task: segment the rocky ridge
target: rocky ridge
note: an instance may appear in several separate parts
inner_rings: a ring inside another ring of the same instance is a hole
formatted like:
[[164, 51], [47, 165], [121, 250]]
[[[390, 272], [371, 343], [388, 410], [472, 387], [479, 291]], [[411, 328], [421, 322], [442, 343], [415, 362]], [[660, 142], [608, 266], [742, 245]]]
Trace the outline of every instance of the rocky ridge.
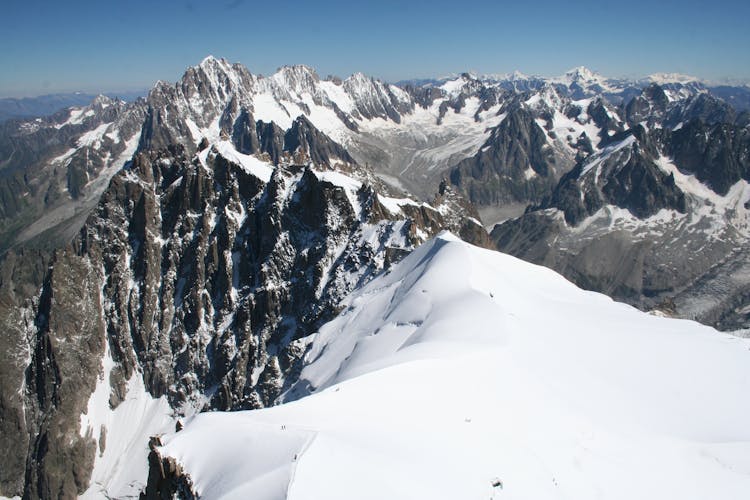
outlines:
[[[197, 66], [189, 68], [176, 84], [159, 82], [145, 99], [128, 104], [102, 97], [88, 107], [63, 112], [50, 118], [4, 124], [0, 139], [0, 208], [3, 216], [0, 231], [6, 248], [26, 242], [51, 248], [70, 239], [80, 227], [112, 175], [138, 150], [159, 149], [181, 143], [192, 154], [202, 139], [230, 138], [243, 153], [255, 154], [261, 145], [280, 144], [279, 134], [301, 117], [342, 146], [357, 163], [370, 166], [382, 180], [428, 201], [444, 176], [454, 180], [456, 188], [478, 206], [488, 225], [523, 212], [525, 205], [538, 203], [582, 157], [597, 152], [603, 139], [638, 123], [640, 114], [671, 127], [698, 115], [707, 123], [750, 123], [749, 116], [715, 98], [708, 87], [692, 80], [668, 79], [630, 81], [605, 78], [581, 66], [560, 77], [547, 79], [519, 74], [481, 77], [470, 74], [398, 87], [357, 73], [343, 80], [334, 77], [320, 78], [312, 68], [300, 65], [283, 67], [271, 76], [255, 75], [243, 66], [209, 56]], [[265, 147], [274, 163], [279, 162], [279, 147]], [[657, 110], [669, 101], [672, 112], [663, 118]], [[647, 103], [650, 87], [661, 102]], [[484, 187], [488, 184], [497, 187], [497, 195]], [[690, 106], [672, 106], [692, 99]]]
[[[24, 280], [33, 284], [9, 299], [7, 339], [20, 345], [5, 352], [14, 384], [3, 388], [3, 435], [12, 440], [8, 447], [29, 451], [4, 457], [2, 493], [36, 497], [88, 495], [137, 496], [145, 478], [147, 435], [197, 411], [257, 408], [272, 404], [294, 376], [306, 345], [297, 342], [337, 312], [337, 304], [349, 291], [383, 270], [428, 237], [447, 227], [490, 244], [479, 221], [463, 216], [458, 197], [443, 190], [434, 207], [411, 199], [390, 197], [372, 172], [356, 163], [345, 150], [301, 116], [286, 130], [256, 122], [240, 111], [230, 133], [184, 145], [176, 135], [166, 148], [156, 148], [181, 122], [154, 121], [150, 142], [114, 177], [77, 237], [51, 256], [49, 267]], [[143, 465], [135, 476], [124, 479], [114, 475], [111, 463], [124, 459]], [[11, 275], [27, 268], [6, 261]], [[127, 409], [129, 417], [122, 420], [119, 408]], [[41, 293], [29, 293], [41, 281]], [[150, 107], [146, 114], [160, 116]]]
[[723, 102], [703, 92], [680, 101], [671, 100], [662, 88], [652, 84], [623, 108], [627, 128], [602, 141], [599, 150], [579, 160], [540, 204], [529, 208], [523, 216], [496, 226], [491, 234], [501, 250], [553, 268], [583, 287], [600, 291], [645, 309], [657, 309], [662, 313], [695, 319], [726, 329], [746, 328], [750, 321], [746, 311], [747, 285], [735, 276], [742, 274], [747, 261], [744, 250], [750, 237], [749, 225], [750, 137], [747, 127], [737, 121], [735, 112]]
[[[639, 305], [732, 328], [747, 321], [744, 247], [747, 234], [747, 126], [742, 115], [698, 86], [651, 85], [643, 89], [613, 82], [580, 69], [553, 82], [534, 78], [484, 79], [469, 75], [402, 89], [358, 74], [344, 80], [322, 79], [306, 66], [284, 67], [270, 77], [254, 75], [240, 65], [209, 57], [174, 84], [159, 82], [146, 99], [130, 104], [100, 98], [89, 107], [69, 110], [47, 119], [9, 123], [1, 138], [0, 184], [6, 251], [0, 263], [0, 306], [3, 312], [3, 386], [0, 397], [4, 445], [27, 452], [3, 457], [0, 494], [13, 496], [137, 495], [144, 478], [146, 437], [174, 426], [177, 419], [204, 409], [258, 408], [270, 404], [293, 381], [306, 345], [299, 340], [336, 312], [340, 298], [438, 231], [447, 227], [471, 242], [490, 245], [481, 223], [519, 215], [531, 203], [526, 215], [496, 227], [492, 236], [501, 249], [560, 270], [578, 283]], [[132, 458], [141, 472], [129, 478], [113, 476], [119, 456]], [[122, 435], [138, 436], [144, 447], [132, 457], [123, 451]], [[398, 186], [412, 189], [429, 204], [404, 194]], [[132, 422], [153, 423], [132, 429]]]

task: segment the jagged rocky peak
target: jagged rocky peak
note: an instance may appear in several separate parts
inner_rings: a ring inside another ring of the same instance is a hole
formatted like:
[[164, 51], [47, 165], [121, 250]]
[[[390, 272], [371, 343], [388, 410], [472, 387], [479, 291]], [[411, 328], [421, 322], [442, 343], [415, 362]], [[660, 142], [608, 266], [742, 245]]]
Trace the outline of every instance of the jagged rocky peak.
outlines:
[[187, 70], [194, 69], [202, 71], [205, 75], [209, 76], [212, 80], [216, 81], [223, 76], [230, 80], [235, 81], [244, 77], [251, 75], [247, 68], [243, 65], [238, 63], [231, 63], [224, 58], [219, 58], [209, 55], [201, 61], [198, 66], [191, 67]]
[[267, 78], [260, 79], [258, 91], [270, 93], [276, 100], [293, 102], [309, 115], [308, 99], [312, 98], [314, 104], [334, 110], [337, 106], [330, 98], [321, 85], [321, 80], [314, 68], [304, 65], [281, 66], [274, 74]]
[[[222, 130], [228, 130], [221, 135], [230, 138], [235, 149], [242, 154], [251, 154], [277, 165], [304, 165], [310, 163], [323, 168], [342, 168], [351, 172], [358, 164], [348, 151], [314, 126], [304, 114], [294, 119], [289, 129], [285, 131], [273, 123], [266, 123], [262, 121], [254, 121], [250, 111], [244, 109], [232, 113], [227, 113], [228, 118]], [[210, 145], [209, 140], [198, 146], [201, 151]]]
[[674, 103], [668, 113], [665, 122], [665, 126], [675, 128], [691, 120], [697, 120], [710, 125], [723, 123], [728, 124], [734, 124], [737, 120], [737, 114], [733, 107], [722, 99], [714, 96], [704, 91], [690, 96], [683, 100]]
[[602, 140], [617, 133], [622, 132], [625, 128], [625, 124], [618, 109], [604, 98], [597, 96], [591, 100], [586, 110], [587, 115], [592, 118], [594, 122], [600, 130], [600, 136]]
[[[92, 484], [114, 497], [129, 493], [140, 483], [117, 486], [104, 465], [113, 459], [144, 460], [147, 437], [175, 424], [163, 412], [154, 420], [154, 412], [170, 408], [179, 415], [205, 409], [225, 410], [269, 406], [296, 378], [308, 335], [338, 312], [339, 301], [354, 288], [385, 269], [423, 241], [445, 229], [465, 226], [464, 235], [486, 245], [488, 237], [479, 223], [466, 218], [457, 197], [445, 193], [437, 206], [388, 196], [349, 155], [301, 115], [285, 133], [268, 124], [289, 154], [277, 167], [259, 156], [241, 154], [229, 140], [206, 140], [196, 153], [178, 143], [162, 149], [143, 149], [112, 181], [71, 246], [57, 252], [38, 301], [30, 306], [23, 336], [31, 345], [34, 384], [21, 407], [28, 408], [30, 443], [45, 438], [51, 448], [35, 447], [29, 452], [29, 496], [46, 496], [56, 490], [75, 497]], [[73, 335], [84, 335], [86, 362], [79, 360], [82, 350], [65, 351]], [[80, 318], [81, 332], [63, 325], [65, 317]], [[131, 413], [127, 421], [115, 416], [130, 411], [134, 400], [146, 411]], [[58, 394], [64, 395], [65, 405], [53, 406]], [[37, 413], [31, 411], [39, 397], [44, 405]]]
[[534, 109], [546, 120], [551, 121], [553, 115], [556, 110], [560, 110], [566, 106], [570, 101], [568, 97], [559, 91], [556, 85], [549, 83], [545, 83], [538, 91], [534, 91], [525, 103], [529, 108]]
[[218, 59], [212, 56], [207, 56], [199, 65], [188, 68], [179, 83], [179, 87], [187, 100], [199, 113], [208, 103], [218, 107], [233, 96], [251, 95], [254, 91], [258, 78], [251, 74], [242, 64], [231, 64], [225, 59]]
[[491, 236], [500, 249], [529, 260], [552, 266], [583, 287], [603, 292], [642, 308], [665, 310], [680, 317], [695, 319], [724, 328], [741, 328], [749, 324], [743, 308], [747, 305], [748, 289], [746, 283], [734, 277], [749, 265], [746, 247], [750, 231], [746, 201], [749, 195], [750, 133], [733, 123], [705, 123], [705, 116], [725, 116], [711, 99], [698, 95], [670, 102], [661, 87], [653, 85], [644, 90], [625, 111], [635, 123], [627, 130], [613, 134], [562, 178], [549, 197], [518, 219], [496, 226]]
[[592, 155], [578, 163], [575, 168], [563, 177], [549, 198], [545, 200], [538, 209], [557, 208], [563, 212], [568, 223], [576, 226], [606, 205], [614, 206], [628, 210], [633, 216], [644, 219], [654, 215], [660, 210], [665, 208], [683, 213], [687, 210], [685, 194], [676, 186], [674, 176], [665, 172], [654, 161], [654, 154], [642, 128], [638, 131], [627, 131], [612, 137], [611, 142], [602, 152]]
[[628, 123], [633, 126], [643, 123], [650, 127], [661, 122], [665, 115], [669, 103], [669, 99], [663, 88], [656, 83], [652, 83], [641, 91], [641, 93], [630, 101], [625, 108], [625, 116]]
[[750, 130], [746, 127], [722, 123], [709, 124], [694, 118], [664, 137], [664, 152], [672, 158], [682, 171], [695, 176], [699, 180], [720, 196], [726, 196], [735, 185], [742, 180], [750, 182]]
[[470, 241], [474, 244], [486, 248], [494, 247], [481, 221], [480, 216], [475, 206], [457, 191], [445, 177], [440, 183], [438, 190], [431, 204], [439, 211], [445, 221], [446, 227], [466, 241]]
[[445, 93], [449, 97], [454, 98], [459, 95], [462, 94], [470, 95], [489, 82], [484, 82], [475, 74], [468, 72], [464, 72], [459, 75], [445, 81], [439, 86]]
[[563, 75], [559, 77], [551, 79], [552, 83], [566, 87], [568, 92], [572, 98], [578, 99], [610, 91], [611, 87], [608, 79], [593, 71], [583, 66], [579, 66], [568, 71]]
[[393, 85], [389, 85], [360, 73], [355, 73], [343, 81], [343, 88], [349, 95], [355, 106], [356, 111], [365, 119], [377, 118], [390, 119], [397, 123], [401, 123], [401, 115], [412, 112], [414, 108], [414, 104], [407, 92]]
[[307, 91], [312, 93], [320, 80], [318, 75], [314, 68], [304, 65], [292, 65], [290, 66], [283, 66], [274, 73], [273, 77], [279, 85], [284, 86], [299, 93]]
[[113, 105], [123, 106], [126, 103], [120, 99], [112, 98], [102, 94], [98, 94], [92, 101], [89, 107], [92, 109], [101, 110]]
[[584, 66], [579, 66], [571, 69], [565, 72], [565, 77], [572, 81], [578, 81], [587, 82], [598, 81], [603, 78], [599, 73], [595, 72]]
[[41, 128], [45, 128], [54, 127], [59, 129], [65, 127], [75, 127], [79, 129], [87, 128], [93, 124], [100, 124], [104, 122], [111, 121], [124, 110], [128, 107], [128, 104], [124, 101], [99, 94], [89, 104], [79, 107], [73, 107], [62, 110], [45, 119], [41, 119], [32, 123], [37, 123], [36, 127], [22, 127], [21, 131], [25, 133], [35, 132]]
[[524, 106], [517, 106], [510, 109], [501, 124], [492, 130], [490, 136], [482, 146], [477, 154], [460, 162], [450, 170], [449, 181], [473, 203], [486, 206], [538, 202], [550, 190], [558, 175], [553, 149], [548, 146], [546, 134], [536, 122], [531, 111]]
[[344, 80], [344, 84], [350, 89], [362, 93], [373, 87], [382, 86], [382, 83], [372, 77], [368, 76], [361, 72], [355, 72]]

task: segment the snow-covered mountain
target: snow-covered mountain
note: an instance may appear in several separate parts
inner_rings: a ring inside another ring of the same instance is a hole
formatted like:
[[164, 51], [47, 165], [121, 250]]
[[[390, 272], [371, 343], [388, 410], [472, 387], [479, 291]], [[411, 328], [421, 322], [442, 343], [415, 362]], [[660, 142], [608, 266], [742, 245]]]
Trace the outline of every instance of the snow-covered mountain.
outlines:
[[445, 228], [486, 247], [492, 243], [481, 225], [510, 220], [493, 231], [496, 243], [518, 255], [559, 269], [578, 283], [622, 297], [644, 308], [657, 304], [665, 314], [697, 315], [702, 321], [733, 327], [749, 319], [746, 258], [749, 163], [747, 152], [748, 117], [704, 88], [615, 81], [579, 67], [560, 78], [459, 76], [396, 86], [362, 75], [323, 79], [307, 66], [282, 67], [271, 76], [256, 75], [240, 65], [209, 56], [175, 83], [158, 82], [146, 98], [130, 104], [102, 97], [86, 107], [68, 109], [49, 118], [0, 124], [0, 379], [0, 445], [20, 452], [0, 456], [0, 494], [12, 496], [136, 496], [145, 480], [148, 438], [198, 411], [262, 408], [299, 388], [307, 337], [341, 312], [341, 300]]
[[[11, 119], [26, 120], [32, 118], [47, 117], [67, 108], [76, 107], [84, 107], [90, 104], [98, 95], [81, 92], [72, 92], [70, 93], [62, 93], [42, 95], [34, 97], [10, 98], [0, 98], [0, 123]], [[148, 93], [146, 89], [138, 91], [108, 92], [103, 94], [113, 99], [121, 99], [127, 101], [134, 101]]]
[[[0, 132], [0, 170], [4, 171], [0, 184], [1, 233], [4, 249], [30, 240], [66, 242], [81, 225], [111, 177], [137, 150], [158, 149], [177, 142], [193, 152], [203, 138], [213, 142], [222, 136], [230, 138], [241, 152], [254, 154], [275, 126], [285, 132], [300, 115], [346, 150], [360, 165], [369, 165], [384, 181], [426, 200], [433, 195], [443, 176], [460, 176], [459, 190], [481, 206], [489, 225], [510, 215], [519, 215], [527, 204], [540, 202], [540, 182], [548, 192], [561, 175], [571, 169], [578, 155], [594, 152], [602, 134], [614, 132], [625, 119], [623, 106], [654, 80], [630, 81], [606, 78], [581, 66], [559, 77], [546, 79], [517, 73], [479, 77], [469, 74], [397, 87], [357, 73], [345, 79], [321, 79], [312, 68], [304, 66], [283, 67], [268, 77], [253, 74], [243, 66], [209, 56], [196, 67], [189, 68], [177, 84], [159, 82], [145, 100], [109, 107], [104, 97], [92, 106], [65, 111], [50, 118], [5, 124]], [[661, 76], [659, 80], [670, 100], [682, 100], [711, 91], [704, 84]], [[488, 170], [481, 156], [501, 133], [512, 138], [519, 133], [524, 137], [512, 158], [494, 157]], [[545, 174], [531, 180], [509, 172], [526, 170], [525, 157], [546, 156], [556, 164]], [[447, 173], [463, 161], [483, 164], [472, 181], [464, 174]], [[720, 90], [739, 112], [749, 96], [726, 89]], [[499, 196], [477, 193], [471, 183], [484, 187], [499, 183]], [[516, 118], [515, 126], [497, 130], [508, 116]], [[525, 137], [530, 134], [540, 137], [530, 142]]]
[[692, 322], [651, 316], [598, 294], [582, 291], [553, 272], [495, 252], [475, 248], [445, 233], [419, 248], [389, 272], [348, 296], [339, 316], [299, 343], [308, 350], [298, 383], [285, 394], [286, 404], [254, 412], [206, 413], [188, 420], [183, 430], [159, 437], [151, 463], [150, 495], [181, 492], [183, 497], [272, 499], [491, 498], [661, 499], [742, 498], [750, 487], [750, 435], [746, 424], [750, 415], [750, 340], [733, 337]]
[[727, 329], [746, 328], [750, 323], [747, 308], [749, 289], [745, 277], [750, 263], [745, 249], [750, 241], [750, 153], [750, 130], [738, 121], [733, 108], [704, 92], [685, 99], [673, 99], [660, 87], [652, 84], [626, 106], [624, 129], [600, 142], [596, 152], [583, 158], [561, 180], [545, 200], [518, 219], [508, 221], [492, 230], [498, 248], [536, 263], [548, 265], [585, 288], [601, 291], [646, 309], [657, 308], [669, 314], [692, 318]]
[[65, 93], [43, 95], [36, 97], [14, 98], [0, 98], [0, 123], [10, 119], [24, 119], [41, 117], [51, 115], [61, 110], [72, 107], [86, 106], [97, 96], [79, 92]]
[[[347, 293], [387, 268], [429, 237], [448, 227], [474, 242], [490, 243], [474, 209], [446, 184], [437, 187], [430, 203], [391, 193], [366, 165], [359, 165], [346, 150], [301, 115], [280, 125], [253, 119], [250, 110], [237, 105], [238, 94], [227, 95], [227, 86], [254, 78], [220, 80], [209, 66], [202, 76], [193, 78], [194, 67], [178, 85], [159, 84], [136, 108], [100, 100], [118, 111], [109, 122], [93, 109], [72, 110], [50, 122], [38, 122], [38, 130], [71, 130], [71, 138], [92, 158], [121, 143], [112, 123], [141, 113], [140, 133], [129, 137], [137, 154], [120, 166], [113, 162], [95, 178], [102, 190], [85, 183], [82, 192], [100, 197], [75, 237], [48, 255], [24, 249], [4, 255], [0, 284], [2, 404], [1, 434], [5, 448], [19, 451], [0, 457], [0, 493], [31, 497], [136, 497], [146, 481], [149, 436], [174, 427], [176, 419], [204, 410], [258, 408], [273, 404], [286, 386], [295, 382], [302, 352], [296, 343], [338, 312], [338, 303]], [[304, 85], [305, 68], [290, 71], [284, 89]], [[377, 100], [362, 98], [362, 112], [375, 113]], [[82, 117], [102, 123], [77, 122]]]
[[145, 113], [142, 99], [130, 104], [100, 95], [87, 106], [66, 109], [49, 117], [20, 122], [11, 121], [0, 125], [0, 253], [13, 246], [32, 245], [36, 247], [51, 248], [69, 240], [79, 230], [89, 213], [97, 203], [109, 180], [136, 152]]
[[[282, 67], [271, 76], [254, 75], [243, 66], [209, 56], [197, 66], [189, 68], [177, 84], [159, 82], [144, 101], [113, 107], [123, 115], [115, 120], [112, 110], [105, 115], [101, 105], [63, 112], [51, 118], [8, 124], [0, 133], [1, 171], [0, 187], [1, 231], [4, 249], [30, 240], [64, 242], [80, 227], [111, 177], [137, 150], [158, 149], [177, 142], [193, 153], [202, 139], [229, 138], [242, 153], [255, 154], [270, 135], [289, 129], [296, 118], [304, 116], [310, 124], [340, 145], [358, 164], [370, 166], [383, 181], [428, 201], [443, 177], [449, 177], [463, 194], [480, 207], [488, 225], [511, 216], [520, 215], [527, 204], [538, 204], [564, 173], [572, 168], [579, 156], [597, 151], [601, 138], [627, 127], [624, 107], [652, 80], [630, 81], [606, 78], [582, 66], [555, 78], [532, 77], [517, 73], [479, 77], [467, 73], [446, 79], [394, 86], [357, 73], [343, 80], [335, 78], [321, 79], [312, 68], [301, 66]], [[670, 101], [682, 101], [711, 91], [701, 83], [673, 78], [659, 78]], [[733, 100], [735, 109], [749, 97], [724, 90], [723, 97]], [[507, 152], [509, 140], [514, 151]]]

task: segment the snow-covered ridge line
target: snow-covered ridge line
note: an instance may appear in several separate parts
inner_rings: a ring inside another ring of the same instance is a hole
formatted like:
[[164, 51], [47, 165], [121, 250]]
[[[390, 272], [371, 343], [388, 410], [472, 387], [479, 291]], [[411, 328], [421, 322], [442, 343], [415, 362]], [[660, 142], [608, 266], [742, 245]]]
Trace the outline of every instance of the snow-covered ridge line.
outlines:
[[750, 406], [744, 395], [750, 391], [750, 341], [723, 334], [697, 323], [653, 317], [597, 294], [580, 290], [552, 271], [462, 243], [448, 234], [424, 244], [387, 274], [349, 295], [343, 312], [314, 335], [299, 386], [288, 394], [290, 400], [312, 391], [310, 396], [261, 411], [200, 414], [181, 431], [162, 438], [161, 456], [174, 458], [191, 478], [197, 494], [212, 498], [454, 498], [657, 498], [675, 495], [685, 499], [740, 498], [750, 487], [750, 432], [747, 428]]

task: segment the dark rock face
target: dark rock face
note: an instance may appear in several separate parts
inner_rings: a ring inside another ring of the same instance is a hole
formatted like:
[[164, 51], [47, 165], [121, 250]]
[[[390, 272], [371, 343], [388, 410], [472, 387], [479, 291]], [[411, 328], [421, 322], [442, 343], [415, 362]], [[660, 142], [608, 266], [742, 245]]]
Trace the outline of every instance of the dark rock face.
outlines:
[[[500, 250], [555, 269], [582, 287], [598, 291], [645, 309], [657, 308], [675, 315], [700, 320], [721, 328], [733, 329], [747, 327], [747, 284], [733, 277], [745, 273], [747, 255], [738, 249], [745, 248], [748, 240], [746, 206], [725, 196], [736, 183], [747, 178], [748, 159], [747, 130], [732, 123], [708, 124], [696, 118], [673, 129], [635, 127], [628, 131], [613, 135], [602, 150], [579, 162], [573, 170], [563, 176], [551, 195], [520, 218], [496, 226], [490, 235]], [[659, 93], [652, 88], [652, 101], [660, 102]], [[650, 105], [662, 116], [663, 107]], [[684, 116], [689, 115], [689, 103], [682, 110]], [[652, 118], [648, 114], [641, 122], [648, 123]], [[702, 187], [693, 186], [699, 181], [704, 182]]]
[[718, 194], [726, 195], [730, 187], [741, 179], [750, 180], [750, 129], [725, 123], [710, 125], [698, 120], [692, 120], [666, 138], [666, 151], [684, 171], [693, 174]]
[[[111, 282], [104, 290], [105, 297], [115, 297], [109, 327], [132, 325], [116, 350], [115, 360], [123, 363], [126, 376], [137, 366], [141, 366], [149, 389], [154, 396], [168, 395], [173, 402], [184, 402], [197, 392], [218, 385], [212, 405], [223, 409], [257, 407], [274, 402], [275, 392], [258, 393], [249, 372], [272, 363], [266, 352], [277, 352], [280, 357], [291, 356], [288, 343], [313, 328], [340, 297], [324, 269], [333, 264], [325, 252], [343, 243], [357, 219], [342, 190], [321, 181], [308, 169], [298, 173], [277, 171], [267, 185], [215, 153], [209, 153], [210, 169], [181, 155], [166, 158], [138, 156], [130, 172], [144, 182], [122, 176], [114, 182], [90, 226], [85, 241], [106, 241], [104, 268]], [[192, 344], [192, 332], [218, 331], [223, 324], [230, 325], [208, 345]], [[131, 275], [139, 288], [124, 295], [123, 282]], [[342, 273], [354, 269], [355, 254], [339, 264]], [[335, 209], [337, 226], [325, 224]], [[160, 246], [149, 235], [160, 235], [166, 242]], [[112, 229], [121, 227], [129, 227], [127, 234]], [[122, 267], [124, 261], [133, 267]]]
[[[591, 101], [587, 109], [587, 113], [601, 130], [600, 137], [603, 142], [608, 142], [610, 137], [623, 131], [623, 126], [621, 122], [612, 117], [617, 115], [611, 111], [603, 98], [596, 98]], [[591, 154], [592, 151], [587, 154]]]
[[3, 382], [0, 386], [0, 446], [7, 452], [3, 454], [0, 470], [0, 493], [7, 495], [22, 494], [26, 467], [26, 455], [25, 450], [29, 449], [30, 432], [27, 419], [27, 410], [24, 391], [24, 382], [31, 357], [32, 334], [35, 330], [34, 317], [30, 310], [43, 283], [47, 268], [48, 255], [37, 251], [28, 250], [17, 252], [10, 251], [0, 258], [0, 378]]
[[722, 123], [733, 124], [736, 120], [736, 113], [734, 109], [724, 101], [715, 97], [708, 93], [700, 93], [685, 100], [681, 105], [673, 107], [668, 114], [665, 121], [666, 126], [673, 128], [681, 123], [697, 120], [708, 125], [713, 125]]
[[627, 123], [633, 127], [645, 121], [649, 126], [653, 126], [664, 118], [669, 102], [667, 95], [661, 87], [655, 84], [652, 84], [644, 89], [640, 95], [632, 99], [625, 107], [625, 116]]
[[[562, 178], [549, 199], [544, 202], [540, 208], [558, 208], [565, 214], [565, 221], [575, 226], [607, 204], [627, 209], [635, 216], [644, 219], [653, 215], [663, 208], [672, 209], [682, 213], [686, 211], [685, 196], [675, 184], [674, 177], [665, 173], [634, 143], [608, 154], [582, 162]], [[596, 168], [586, 171], [588, 179], [580, 179], [586, 168], [595, 163]], [[620, 135], [621, 140], [627, 141], [628, 134]]]
[[261, 150], [260, 145], [260, 137], [262, 137], [259, 125], [255, 121], [251, 112], [244, 108], [239, 114], [236, 121], [232, 126], [231, 140], [235, 147], [240, 153], [247, 154], [255, 154]]
[[565, 232], [565, 223], [551, 213], [537, 211], [520, 218], [497, 225], [491, 233], [491, 239], [496, 242], [498, 247], [514, 255], [521, 255], [527, 260], [555, 269], [582, 288], [598, 291], [632, 304], [641, 304], [642, 296], [649, 291], [649, 285], [644, 279], [648, 254], [652, 249], [652, 245], [646, 241], [637, 242], [625, 231], [609, 233], [601, 237], [589, 240], [571, 249], [563, 250], [557, 247], [553, 235], [558, 235]]
[[432, 86], [426, 87], [410, 84], [406, 84], [401, 87], [411, 96], [415, 103], [425, 109], [432, 105], [436, 100], [443, 96], [443, 92], [439, 88]]
[[27, 420], [32, 422], [24, 495], [31, 498], [73, 497], [86, 490], [96, 448], [90, 437], [79, 434], [80, 421], [70, 416], [80, 415], [86, 407], [87, 399], [80, 396], [93, 392], [105, 344], [102, 305], [99, 300], [101, 277], [97, 269], [90, 267], [90, 262], [80, 257], [72, 247], [55, 253], [38, 305], [45, 313], [36, 317], [36, 336], [33, 340], [33, 353], [26, 380], [27, 401]]
[[[115, 177], [74, 243], [55, 252], [38, 301], [21, 310], [27, 319], [14, 334], [27, 340], [31, 358], [23, 383], [17, 379], [24, 371], [10, 373], [23, 389], [23, 401], [13, 400], [13, 391], [3, 392], [4, 407], [8, 407], [4, 428], [25, 430], [17, 442], [28, 447], [22, 493], [28, 497], [75, 496], [87, 489], [96, 450], [106, 447], [106, 432], [81, 435], [80, 420], [99, 375], [106, 343], [115, 366], [110, 377], [110, 407], [115, 408], [125, 396], [125, 381], [141, 372], [147, 391], [155, 397], [166, 396], [173, 408], [249, 409], [271, 405], [294, 378], [305, 350], [303, 339], [336, 313], [339, 299], [408, 251], [413, 245], [453, 224], [487, 243], [487, 235], [478, 223], [464, 224], [456, 196], [441, 201], [447, 208], [439, 210], [425, 205], [404, 205], [403, 214], [393, 214], [382, 205], [374, 188], [366, 183], [354, 194], [327, 179], [324, 173], [308, 165], [311, 154], [327, 155], [338, 146], [302, 120], [285, 134], [287, 144], [296, 144], [293, 155], [303, 164], [287, 163], [268, 172], [269, 178], [230, 161], [211, 145], [193, 157], [181, 146], [140, 153], [126, 169]], [[20, 482], [9, 477], [2, 479], [18, 494]], [[18, 463], [2, 470], [20, 470]], [[449, 222], [442, 213], [453, 213]]]
[[334, 142], [314, 127], [306, 117], [301, 116], [293, 122], [292, 127], [288, 130], [284, 136], [284, 150], [294, 155], [301, 155], [309, 157], [312, 162], [317, 165], [324, 165], [330, 168], [333, 160], [336, 159], [344, 163], [352, 164], [357, 163], [344, 148]]
[[[141, 500], [170, 500], [175, 497], [187, 500], [191, 500], [198, 498], [191, 480], [189, 476], [185, 473], [180, 465], [172, 457], [161, 457], [153, 447], [149, 455], [149, 472], [148, 479], [145, 491], [140, 496]], [[158, 446], [158, 439], [154, 444]]]
[[461, 162], [451, 169], [449, 178], [452, 184], [472, 202], [483, 205], [498, 204], [517, 202], [540, 201], [549, 191], [555, 182], [555, 157], [552, 150], [548, 148], [544, 131], [538, 126], [530, 112], [520, 107], [509, 111], [504, 121], [498, 126], [476, 155]]
[[[498, 115], [504, 117], [498, 126], [491, 129], [489, 137], [476, 154], [460, 162], [450, 170], [449, 179], [454, 186], [490, 217], [505, 218], [520, 215], [527, 205], [537, 205], [550, 196], [560, 178], [572, 169], [575, 164], [598, 152], [626, 129], [622, 110], [615, 107], [601, 95], [577, 101], [572, 100], [583, 88], [546, 83], [523, 94], [515, 94], [505, 91], [503, 87], [495, 88], [482, 87], [476, 94], [482, 103], [477, 114], [499, 103]], [[590, 97], [593, 87], [587, 84], [584, 94]]]

